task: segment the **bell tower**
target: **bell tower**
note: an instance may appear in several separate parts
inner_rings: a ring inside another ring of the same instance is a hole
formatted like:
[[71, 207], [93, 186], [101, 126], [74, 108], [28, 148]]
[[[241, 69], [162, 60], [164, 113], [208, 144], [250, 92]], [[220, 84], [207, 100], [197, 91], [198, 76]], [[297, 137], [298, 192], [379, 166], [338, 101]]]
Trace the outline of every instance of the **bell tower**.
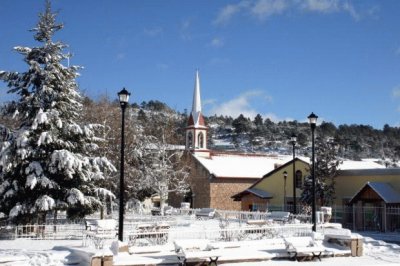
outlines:
[[209, 156], [209, 151], [207, 148], [207, 136], [208, 128], [205, 124], [204, 118], [201, 111], [200, 83], [199, 74], [198, 70], [196, 70], [194, 90], [192, 106], [192, 110], [189, 117], [188, 122], [186, 129], [186, 150], [188, 150], [195, 154], [203, 156]]

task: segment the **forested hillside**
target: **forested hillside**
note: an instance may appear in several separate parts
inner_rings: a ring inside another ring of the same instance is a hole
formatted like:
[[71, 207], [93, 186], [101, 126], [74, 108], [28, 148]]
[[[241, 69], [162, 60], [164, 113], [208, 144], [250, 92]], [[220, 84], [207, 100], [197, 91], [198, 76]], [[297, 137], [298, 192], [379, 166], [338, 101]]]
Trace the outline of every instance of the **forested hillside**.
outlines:
[[[285, 121], [275, 122], [260, 115], [250, 119], [241, 115], [235, 118], [224, 116], [215, 116], [205, 117], [207, 124], [210, 128], [208, 139], [209, 147], [216, 149], [226, 149], [244, 152], [255, 152], [287, 154], [292, 154], [292, 147], [289, 141], [292, 134], [297, 134], [297, 152], [305, 156], [309, 156], [311, 134], [309, 124], [296, 121]], [[393, 162], [399, 161], [400, 155], [400, 128], [387, 125], [382, 129], [376, 129], [368, 125], [335, 125], [329, 122], [322, 121], [317, 128], [316, 136], [326, 139], [335, 145], [339, 156], [350, 159], [373, 158], [380, 159], [389, 166], [393, 166]], [[144, 130], [140, 133], [159, 137], [163, 131], [169, 143], [179, 145], [184, 145], [184, 134], [188, 115], [187, 112], [177, 112], [164, 103], [156, 100], [131, 104], [130, 113], [132, 126], [140, 126]], [[120, 131], [120, 110], [118, 102], [107, 99], [96, 101], [87, 98], [84, 105], [85, 112], [81, 117], [82, 121], [100, 122], [108, 127], [113, 136], [106, 137], [109, 144], [114, 143], [117, 148]], [[0, 122], [4, 127], [12, 129], [12, 120], [8, 117], [2, 117]], [[7, 134], [7, 130], [3, 130], [3, 134]], [[115, 149], [116, 157], [119, 149]], [[107, 152], [113, 151], [107, 148]]]

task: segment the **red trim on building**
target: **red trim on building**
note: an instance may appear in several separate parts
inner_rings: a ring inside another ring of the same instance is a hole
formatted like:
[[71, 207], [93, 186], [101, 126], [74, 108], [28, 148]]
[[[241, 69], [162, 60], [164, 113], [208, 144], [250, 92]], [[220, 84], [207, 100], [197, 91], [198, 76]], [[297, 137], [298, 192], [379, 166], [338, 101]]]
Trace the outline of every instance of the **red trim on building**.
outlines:
[[188, 121], [187, 125], [188, 123], [188, 126], [194, 126], [194, 120], [192, 114], [190, 114]]

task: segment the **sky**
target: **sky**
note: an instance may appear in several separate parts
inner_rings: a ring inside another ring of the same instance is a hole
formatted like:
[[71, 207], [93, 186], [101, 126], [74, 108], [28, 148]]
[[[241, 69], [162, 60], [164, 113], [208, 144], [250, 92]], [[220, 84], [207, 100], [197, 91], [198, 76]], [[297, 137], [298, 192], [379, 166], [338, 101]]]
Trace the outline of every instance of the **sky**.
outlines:
[[[52, 0], [53, 10], [58, 11], [58, 21], [63, 22], [65, 27], [55, 35], [54, 40], [60, 40], [70, 46], [66, 51], [72, 53], [71, 64], [84, 66], [77, 81], [83, 93], [94, 99], [106, 96], [116, 100], [117, 94], [124, 86], [131, 94], [131, 102], [158, 100], [181, 112], [191, 109], [195, 72], [199, 68], [203, 109], [205, 115], [229, 115], [236, 118], [241, 113], [253, 119], [257, 113], [274, 121], [291, 120], [305, 122], [312, 111], [319, 116], [319, 121], [333, 122], [336, 126], [343, 124], [365, 124], [381, 130], [385, 124], [400, 126], [400, 1], [394, 0], [234, 0], [228, 1], [196, 0], [130, 0]], [[40, 45], [33, 40], [33, 33], [28, 31], [37, 24], [38, 13], [44, 11], [44, 0], [0, 0], [0, 70], [26, 71], [27, 67], [20, 55], [11, 49], [16, 46], [31, 46]], [[0, 82], [0, 103], [13, 98], [7, 94], [6, 84]]]

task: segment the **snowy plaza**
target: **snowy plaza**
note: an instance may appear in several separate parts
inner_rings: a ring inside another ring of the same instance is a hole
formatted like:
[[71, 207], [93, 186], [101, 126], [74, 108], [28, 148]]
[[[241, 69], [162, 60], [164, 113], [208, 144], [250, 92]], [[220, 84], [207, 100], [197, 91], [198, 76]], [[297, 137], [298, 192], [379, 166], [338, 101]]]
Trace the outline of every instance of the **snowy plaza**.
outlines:
[[[119, 1], [15, 0], [0, 2], [1, 43], [0, 48], [0, 219], [0, 266], [57, 266], [68, 265], [91, 266], [203, 265], [250, 266], [275, 265], [400, 265], [400, 124], [398, 116], [400, 54], [398, 29], [390, 24], [399, 25], [399, 1], [305, 0], [221, 0], [183, 1], [177, 0]], [[204, 82], [200, 83], [200, 66]]]
[[[311, 224], [295, 222], [286, 222], [270, 220], [264, 214], [249, 216], [249, 213], [224, 212], [217, 213], [215, 217], [209, 218], [200, 218], [195, 216], [195, 210], [186, 210], [183, 215], [181, 210], [174, 210], [174, 214], [163, 217], [147, 215], [130, 215], [125, 222], [126, 250], [117, 252], [118, 246], [114, 227], [111, 232], [106, 230], [108, 224], [116, 220], [108, 219], [104, 220], [103, 229], [99, 228], [86, 229], [83, 224], [75, 225], [81, 230], [74, 229], [72, 224], [59, 225], [60, 235], [53, 232], [54, 225], [46, 225], [45, 231], [50, 231], [38, 236], [33, 229], [31, 235], [21, 235], [16, 239], [0, 240], [0, 265], [97, 265], [98, 261], [103, 260], [103, 265], [180, 265], [178, 245], [187, 246], [185, 248], [205, 252], [198, 258], [190, 256], [190, 252], [185, 255], [190, 257], [187, 264], [206, 262], [214, 255], [218, 255], [218, 264], [229, 265], [281, 265], [302, 264], [341, 265], [345, 263], [349, 265], [397, 265], [400, 246], [392, 241], [398, 241], [396, 234], [388, 235], [387, 242], [370, 237], [354, 234], [336, 224], [319, 224], [317, 234], [313, 234], [311, 230]], [[297, 238], [302, 241], [315, 239], [316, 245], [321, 248], [321, 258], [311, 258], [311, 254], [301, 254], [297, 261], [292, 258], [293, 254], [288, 253], [288, 246], [287, 241], [293, 241]], [[350, 240], [353, 235], [363, 240], [359, 256], [351, 250], [350, 241], [346, 244], [339, 244], [345, 239]], [[94, 230], [97, 234], [88, 236], [89, 231]], [[61, 230], [70, 227], [69, 232]], [[162, 225], [163, 229], [153, 229]], [[337, 240], [330, 242], [329, 237]], [[93, 218], [89, 221], [99, 221]]]

